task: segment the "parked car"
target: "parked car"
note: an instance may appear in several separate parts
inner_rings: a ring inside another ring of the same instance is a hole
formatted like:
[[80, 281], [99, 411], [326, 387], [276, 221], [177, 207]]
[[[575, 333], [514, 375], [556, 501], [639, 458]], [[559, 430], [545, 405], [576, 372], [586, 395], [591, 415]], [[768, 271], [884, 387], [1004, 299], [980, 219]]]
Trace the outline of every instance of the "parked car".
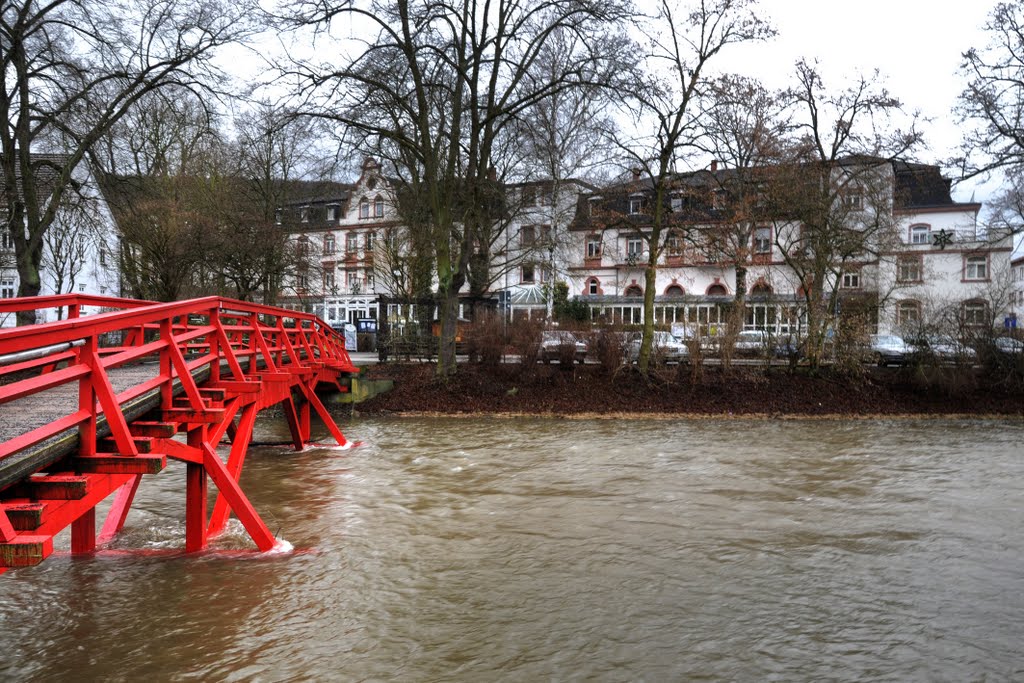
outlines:
[[790, 334], [788, 335], [781, 335], [777, 340], [775, 346], [775, 357], [782, 359], [800, 358], [804, 355], [800, 336]]
[[973, 362], [977, 356], [975, 350], [951, 337], [944, 335], [930, 335], [908, 340], [908, 344], [912, 349], [912, 353], [915, 357], [925, 359], [929, 358], [946, 362]]
[[996, 349], [1002, 353], [1015, 355], [1024, 354], [1024, 342], [1008, 337], [998, 337], [993, 342]]
[[869, 359], [880, 367], [891, 365], [904, 365], [914, 350], [900, 335], [884, 335], [876, 334], [870, 336], [869, 353]]
[[586, 343], [578, 339], [569, 331], [542, 331], [539, 357], [545, 363], [549, 363], [554, 360], [568, 359], [571, 353], [573, 359], [580, 364], [584, 363], [589, 348]]
[[[685, 343], [675, 337], [671, 333], [664, 331], [655, 331], [653, 339], [653, 358], [666, 363], [685, 363], [689, 356], [689, 351]], [[642, 340], [642, 335], [636, 335], [629, 343], [627, 356], [630, 362], [638, 362]]]
[[756, 356], [763, 356], [768, 354], [771, 348], [769, 332], [762, 330], [747, 330], [739, 333], [736, 338], [734, 345], [734, 349], [737, 355]]

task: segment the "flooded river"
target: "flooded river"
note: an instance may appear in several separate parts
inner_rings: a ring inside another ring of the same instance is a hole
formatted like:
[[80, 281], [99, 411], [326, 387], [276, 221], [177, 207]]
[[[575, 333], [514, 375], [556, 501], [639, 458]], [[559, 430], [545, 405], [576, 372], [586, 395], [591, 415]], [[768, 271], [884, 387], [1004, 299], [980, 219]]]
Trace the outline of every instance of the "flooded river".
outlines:
[[[349, 452], [258, 447], [249, 452], [243, 486], [272, 531], [295, 546], [295, 554], [271, 557], [235, 551], [251, 547], [236, 521], [209, 553], [190, 557], [164, 551], [184, 547], [184, 468], [178, 463], [145, 482], [119, 547], [145, 548], [149, 553], [109, 551], [78, 560], [60, 552], [40, 566], [0, 575], [0, 680], [353, 681], [630, 681], [1003, 681], [1024, 679], [1024, 424], [1019, 421], [944, 421], [574, 420], [473, 418], [358, 420], [344, 428], [366, 445]], [[282, 436], [283, 426], [262, 422], [259, 437]]]

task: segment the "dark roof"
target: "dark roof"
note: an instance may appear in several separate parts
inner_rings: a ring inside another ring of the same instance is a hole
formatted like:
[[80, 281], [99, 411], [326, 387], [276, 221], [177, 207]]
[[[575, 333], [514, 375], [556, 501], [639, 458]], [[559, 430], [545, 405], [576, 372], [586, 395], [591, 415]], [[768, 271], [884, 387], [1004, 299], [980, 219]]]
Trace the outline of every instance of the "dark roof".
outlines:
[[[40, 196], [47, 197], [53, 192], [56, 180], [70, 160], [70, 155], [56, 154], [32, 153], [30, 159], [30, 164], [34, 171]], [[16, 181], [18, 184], [19, 196], [22, 192], [22, 174], [20, 164], [15, 164], [15, 171]], [[6, 201], [3, 191], [6, 187], [4, 174], [0, 173], [0, 206], [5, 205]]]

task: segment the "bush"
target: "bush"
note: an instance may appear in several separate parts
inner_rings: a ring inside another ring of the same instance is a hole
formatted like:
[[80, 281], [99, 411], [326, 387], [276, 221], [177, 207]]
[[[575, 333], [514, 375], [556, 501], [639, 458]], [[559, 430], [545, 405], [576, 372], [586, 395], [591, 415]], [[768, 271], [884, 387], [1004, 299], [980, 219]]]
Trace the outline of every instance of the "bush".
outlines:
[[540, 342], [542, 323], [538, 321], [528, 320], [521, 320], [509, 323], [509, 343], [513, 350], [520, 358], [521, 365], [528, 368], [533, 368], [538, 363], [540, 348]]

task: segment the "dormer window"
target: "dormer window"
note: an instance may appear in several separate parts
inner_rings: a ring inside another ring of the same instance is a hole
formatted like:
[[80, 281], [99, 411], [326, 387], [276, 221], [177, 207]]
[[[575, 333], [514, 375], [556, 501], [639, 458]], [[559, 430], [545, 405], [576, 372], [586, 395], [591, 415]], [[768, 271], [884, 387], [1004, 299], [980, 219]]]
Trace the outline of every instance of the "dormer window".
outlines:
[[672, 212], [680, 212], [683, 207], [683, 199], [681, 195], [676, 194], [671, 196], [670, 201], [670, 207]]
[[755, 229], [753, 235], [753, 249], [755, 254], [767, 254], [771, 253], [771, 229], [767, 227]]
[[641, 213], [643, 209], [643, 197], [631, 197], [629, 200], [629, 215], [637, 215]]
[[300, 207], [300, 222], [309, 222], [309, 205]]
[[340, 215], [339, 206], [337, 205], [328, 205], [326, 208], [326, 217], [327, 221], [333, 222], [338, 220]]

